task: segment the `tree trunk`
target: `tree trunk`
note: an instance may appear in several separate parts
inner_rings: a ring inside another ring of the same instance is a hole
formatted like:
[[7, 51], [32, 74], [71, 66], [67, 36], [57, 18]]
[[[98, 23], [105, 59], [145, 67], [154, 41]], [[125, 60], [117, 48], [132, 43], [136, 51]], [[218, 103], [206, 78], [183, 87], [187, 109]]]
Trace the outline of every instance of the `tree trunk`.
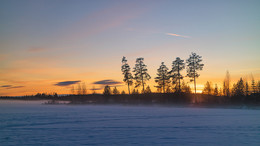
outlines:
[[165, 86], [163, 82], [163, 90], [165, 94]]
[[179, 67], [179, 63], [178, 66], [178, 72], [179, 84], [179, 92], [181, 91], [180, 87], [181, 89], [180, 84], [180, 74]]
[[140, 71], [142, 83], [143, 88], [142, 92], [144, 93], [144, 88], [143, 77], [142, 70], [141, 66], [142, 66], [140, 62]]
[[163, 91], [165, 94], [165, 78], [163, 74]]
[[197, 103], [196, 88], [196, 81], [195, 72], [194, 74], [194, 83], [195, 95], [195, 103]]
[[143, 77], [142, 78], [143, 91], [142, 91], [144, 94], [144, 88]]
[[128, 86], [129, 96], [130, 94], [130, 89], [129, 84], [128, 82]]

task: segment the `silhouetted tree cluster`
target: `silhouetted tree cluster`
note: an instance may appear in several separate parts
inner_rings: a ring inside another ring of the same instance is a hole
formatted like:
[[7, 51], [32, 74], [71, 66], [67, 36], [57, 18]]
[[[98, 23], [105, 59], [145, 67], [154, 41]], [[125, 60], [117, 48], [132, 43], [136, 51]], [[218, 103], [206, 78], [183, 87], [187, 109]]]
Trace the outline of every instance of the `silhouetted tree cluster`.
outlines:
[[216, 83], [214, 90], [210, 82], [207, 81], [205, 85], [202, 93], [208, 95], [220, 96], [224, 97], [224, 102], [234, 102], [251, 101], [251, 102], [260, 100], [260, 89], [259, 85], [260, 83], [258, 80], [257, 85], [253, 77], [250, 85], [248, 81], [242, 79], [241, 77], [236, 83], [234, 83], [232, 88], [231, 89], [229, 85], [230, 83], [230, 75], [228, 71], [226, 72], [226, 76], [223, 83], [223, 89], [219, 88], [218, 87]]
[[232, 96], [245, 96], [245, 87], [244, 82], [242, 78], [240, 78], [240, 79], [237, 83], [233, 85], [232, 92]]
[[71, 94], [73, 95], [77, 94], [78, 95], [86, 95], [87, 93], [86, 85], [84, 82], [80, 84], [79, 82], [77, 85], [77, 86], [76, 90], [74, 86], [71, 87]]
[[41, 98], [52, 97], [57, 98], [58, 96], [59, 95], [55, 92], [53, 93], [48, 93], [50, 94], [44, 93], [38, 93], [35, 95], [33, 96]]
[[[156, 87], [158, 92], [168, 93], [179, 92], [184, 92], [191, 93], [191, 90], [189, 86], [183, 82], [181, 85], [181, 81], [183, 80], [184, 76], [181, 72], [185, 69], [185, 64], [184, 60], [183, 60], [178, 57], [176, 57], [176, 58], [172, 63], [172, 67], [170, 71], [169, 70], [167, 66], [166, 66], [163, 61], [157, 70], [157, 75], [155, 78], [155, 82], [158, 84], [154, 87]], [[138, 89], [141, 85], [142, 89], [141, 93], [147, 93], [149, 89], [149, 93], [152, 92], [149, 86], [148, 85], [146, 90], [145, 88], [147, 80], [148, 82], [151, 78], [151, 77], [148, 73], [147, 67], [144, 63], [144, 58], [138, 58], [137, 57], [136, 62], [134, 69], [133, 67], [134, 77], [132, 75], [130, 71], [130, 67], [128, 63], [127, 62], [126, 57], [122, 57], [122, 65], [121, 70], [124, 76], [123, 81], [128, 85], [129, 95], [130, 93], [130, 87], [133, 83], [134, 80], [135, 82], [135, 86], [133, 90], [132, 89], [132, 94], [139, 94], [137, 87]], [[194, 84], [194, 88], [195, 92], [196, 95], [196, 80], [199, 76], [198, 71], [203, 69], [204, 64], [201, 63], [202, 59], [200, 58], [203, 58], [195, 53], [192, 53], [186, 61], [187, 69], [187, 77], [191, 78], [190, 81], [195, 83]]]

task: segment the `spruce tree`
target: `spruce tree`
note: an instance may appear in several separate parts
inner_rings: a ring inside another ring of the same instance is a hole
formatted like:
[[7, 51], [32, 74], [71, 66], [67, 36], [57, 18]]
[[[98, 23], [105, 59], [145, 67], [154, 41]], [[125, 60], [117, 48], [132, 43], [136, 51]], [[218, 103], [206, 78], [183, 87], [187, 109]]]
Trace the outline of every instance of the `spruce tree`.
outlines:
[[244, 82], [242, 78], [240, 78], [240, 80], [235, 84], [234, 85], [232, 90], [233, 96], [244, 96], [245, 94], [245, 87]]
[[205, 94], [210, 95], [212, 92], [212, 88], [210, 82], [207, 81], [205, 85], [204, 84], [203, 94]]
[[138, 58], [137, 57], [136, 62], [134, 69], [135, 74], [133, 75], [135, 75], [134, 79], [136, 80], [135, 87], [143, 86], [142, 87], [142, 93], [144, 93], [144, 92], [146, 81], [150, 80], [151, 77], [150, 76], [147, 71], [148, 71], [146, 67], [147, 67], [144, 63], [144, 58]]
[[114, 87], [113, 92], [114, 95], [117, 95], [121, 93], [118, 91], [116, 87]]
[[124, 76], [123, 82], [124, 81], [128, 86], [128, 90], [130, 95], [130, 87], [133, 83], [133, 77], [130, 70], [131, 70], [130, 67], [127, 62], [126, 58], [123, 56], [122, 61], [122, 65], [121, 70]]
[[162, 62], [159, 68], [158, 70], [157, 68], [157, 77], [155, 78], [155, 82], [157, 83], [159, 88], [162, 88], [164, 93], [166, 92], [165, 90], [168, 85], [169, 85], [170, 81], [170, 76], [168, 71], [168, 67], [167, 69], [166, 65], [164, 65], [164, 62]]
[[148, 85], [145, 90], [145, 94], [148, 94], [152, 93], [152, 92], [149, 85]]

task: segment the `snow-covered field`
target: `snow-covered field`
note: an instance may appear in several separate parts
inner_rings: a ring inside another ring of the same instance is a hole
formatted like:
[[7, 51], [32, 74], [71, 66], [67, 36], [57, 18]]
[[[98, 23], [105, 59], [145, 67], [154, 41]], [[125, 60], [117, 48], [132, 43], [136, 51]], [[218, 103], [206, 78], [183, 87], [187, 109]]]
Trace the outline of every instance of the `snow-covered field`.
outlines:
[[0, 100], [0, 146], [11, 145], [121, 145], [208, 145], [216, 145], [220, 146], [225, 145], [260, 145], [260, 110], [238, 109], [223, 109], [201, 108], [183, 108], [155, 106], [105, 106], [83, 105], [43, 105], [39, 102], [11, 101]]

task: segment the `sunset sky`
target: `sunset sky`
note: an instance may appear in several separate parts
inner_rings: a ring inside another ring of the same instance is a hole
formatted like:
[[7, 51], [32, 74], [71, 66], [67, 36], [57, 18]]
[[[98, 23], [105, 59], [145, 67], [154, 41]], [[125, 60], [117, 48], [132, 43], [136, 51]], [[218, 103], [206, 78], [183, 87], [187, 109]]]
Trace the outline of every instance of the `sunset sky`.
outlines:
[[[200, 0], [183, 0], [179, 1], [169, 0], [135, 0], [127, 1], [121, 0], [115, 1], [108, 0], [0, 0], [0, 96], [10, 95], [14, 96], [35, 94], [39, 92], [66, 94], [70, 93], [73, 83], [77, 88], [77, 83], [85, 83], [89, 94], [91, 88], [101, 89], [106, 84], [116, 85], [121, 90], [126, 89], [126, 85], [122, 83], [121, 60], [124, 55], [133, 69], [136, 58], [142, 57], [152, 78], [148, 83], [155, 92], [154, 80], [158, 66], [163, 62], [170, 68], [173, 60], [177, 57], [186, 60], [193, 51], [201, 56], [205, 65], [198, 79], [198, 87], [200, 91], [207, 80], [217, 84], [221, 87], [226, 71], [229, 70], [232, 82], [236, 81], [241, 77], [249, 81], [253, 78], [260, 81], [260, 0], [254, 0]], [[186, 75], [186, 70], [181, 73]]]

